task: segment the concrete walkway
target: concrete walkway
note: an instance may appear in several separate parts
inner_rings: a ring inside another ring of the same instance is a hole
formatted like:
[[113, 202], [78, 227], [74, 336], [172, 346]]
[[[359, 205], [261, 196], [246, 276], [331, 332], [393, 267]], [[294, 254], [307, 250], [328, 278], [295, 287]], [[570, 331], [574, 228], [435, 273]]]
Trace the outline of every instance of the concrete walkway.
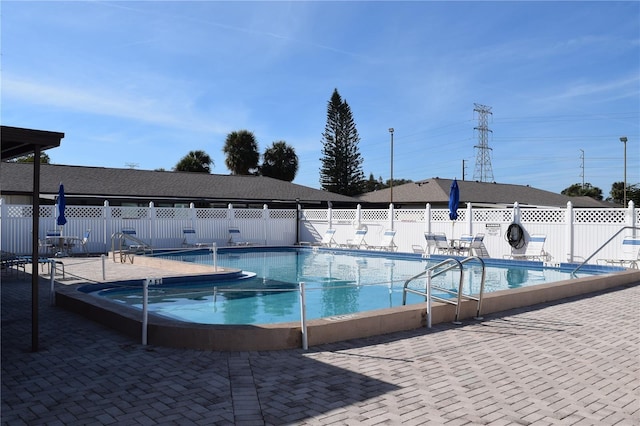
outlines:
[[[220, 353], [146, 346], [73, 313], [49, 305], [48, 279], [40, 279], [40, 352], [31, 352], [31, 276], [2, 273], [2, 403], [1, 420], [3, 425], [233, 425], [640, 425], [640, 284], [598, 294], [488, 316], [482, 323], [466, 322], [464, 326], [436, 325], [430, 332], [425, 329], [298, 350], [267, 352]], [[154, 272], [113, 266], [109, 266], [142, 277]]]

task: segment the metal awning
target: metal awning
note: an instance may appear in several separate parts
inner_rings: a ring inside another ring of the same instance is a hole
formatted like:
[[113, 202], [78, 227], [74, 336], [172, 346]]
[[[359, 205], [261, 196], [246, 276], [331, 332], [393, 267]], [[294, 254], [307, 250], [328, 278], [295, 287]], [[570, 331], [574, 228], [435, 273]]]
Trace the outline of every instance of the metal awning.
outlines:
[[0, 131], [1, 160], [5, 161], [34, 153], [38, 147], [40, 151], [42, 151], [60, 146], [61, 138], [64, 138], [64, 133], [7, 126], [1, 126]]

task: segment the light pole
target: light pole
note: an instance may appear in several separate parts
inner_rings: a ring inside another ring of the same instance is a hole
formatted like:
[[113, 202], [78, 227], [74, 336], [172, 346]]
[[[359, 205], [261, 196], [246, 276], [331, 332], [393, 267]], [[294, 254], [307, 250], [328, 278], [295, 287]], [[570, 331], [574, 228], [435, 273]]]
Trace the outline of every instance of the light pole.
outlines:
[[393, 150], [394, 152], [393, 145], [393, 140], [394, 128], [389, 128], [390, 135], [391, 141], [391, 145], [390, 166], [390, 203], [393, 204]]
[[623, 186], [624, 184], [623, 191], [623, 206], [626, 207], [627, 205], [627, 175], [626, 154], [626, 148], [627, 136], [622, 136], [624, 137], [620, 137], [620, 141], [624, 144], [624, 179]]

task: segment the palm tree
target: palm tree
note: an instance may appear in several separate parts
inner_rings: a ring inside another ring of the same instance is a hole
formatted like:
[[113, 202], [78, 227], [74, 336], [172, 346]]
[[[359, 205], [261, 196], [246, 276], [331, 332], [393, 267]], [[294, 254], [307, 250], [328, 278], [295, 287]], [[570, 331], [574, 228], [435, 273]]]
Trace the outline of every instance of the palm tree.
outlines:
[[184, 157], [178, 162], [174, 168], [175, 171], [193, 172], [206, 173], [210, 173], [211, 165], [213, 165], [213, 161], [209, 155], [206, 152], [199, 150], [195, 151], [191, 151]]
[[278, 141], [273, 143], [271, 147], [265, 150], [263, 157], [263, 162], [261, 168], [261, 175], [289, 182], [294, 181], [298, 168], [298, 158], [293, 147], [288, 146], [285, 141]]
[[230, 132], [227, 136], [223, 150], [226, 155], [225, 163], [228, 169], [235, 175], [248, 175], [258, 170], [259, 155], [258, 146], [255, 137], [252, 133], [246, 130]]

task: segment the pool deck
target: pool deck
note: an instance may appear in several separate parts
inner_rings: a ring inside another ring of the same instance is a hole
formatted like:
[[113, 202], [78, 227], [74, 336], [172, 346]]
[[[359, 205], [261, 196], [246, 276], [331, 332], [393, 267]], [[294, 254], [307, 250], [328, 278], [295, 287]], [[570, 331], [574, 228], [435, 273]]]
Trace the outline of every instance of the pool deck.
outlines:
[[[39, 279], [39, 352], [31, 352], [31, 275], [2, 272], [2, 355], [2, 396], [1, 419], [3, 425], [62, 424], [299, 425], [444, 425], [640, 425], [640, 282], [615, 289], [488, 315], [482, 323], [467, 322], [463, 325], [437, 324], [430, 330], [422, 329], [293, 350], [254, 352], [214, 352], [140, 345], [138, 341], [69, 311], [49, 305], [49, 279]], [[65, 259], [67, 278], [60, 284], [74, 284], [73, 275], [101, 280], [101, 269], [95, 267], [96, 259]], [[159, 276], [163, 273], [141, 265], [121, 265], [107, 261], [107, 279], [112, 280]]]

